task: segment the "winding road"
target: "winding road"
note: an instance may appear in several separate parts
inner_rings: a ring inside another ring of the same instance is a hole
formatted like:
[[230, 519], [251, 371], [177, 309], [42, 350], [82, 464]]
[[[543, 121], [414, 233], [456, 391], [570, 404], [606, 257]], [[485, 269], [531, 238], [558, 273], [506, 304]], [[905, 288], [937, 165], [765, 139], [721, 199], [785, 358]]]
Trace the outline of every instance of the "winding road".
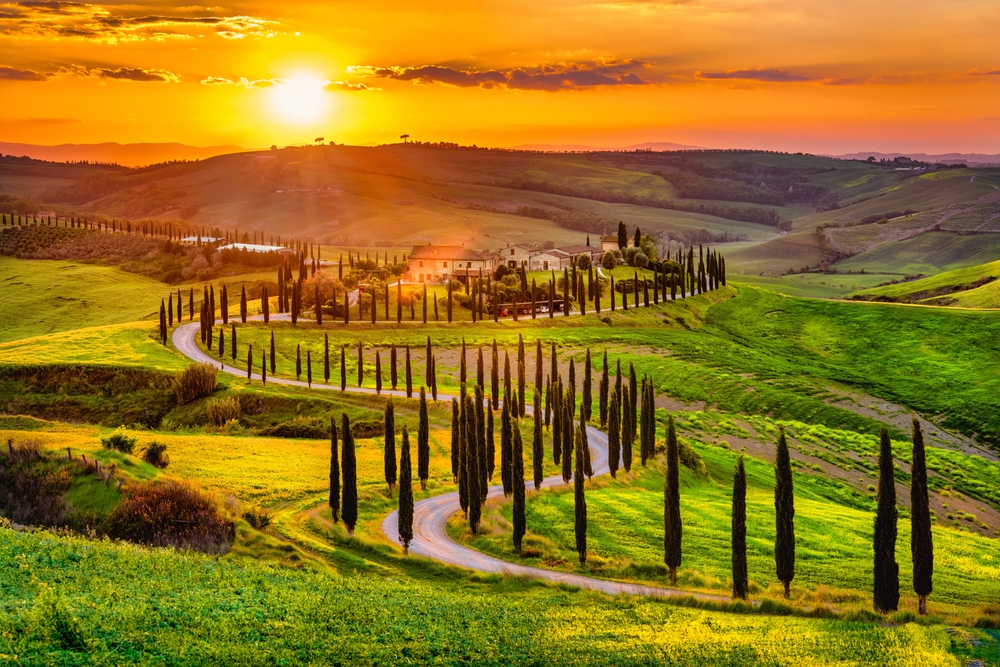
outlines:
[[[446, 533], [447, 520], [460, 509], [458, 492], [454, 491], [415, 502], [413, 520], [414, 537], [409, 552], [447, 564], [484, 572], [531, 578], [613, 594], [628, 594], [663, 597], [693, 597], [704, 600], [729, 602], [730, 598], [726, 596], [695, 593], [687, 591], [607, 580], [522, 565], [501, 560], [457, 543]], [[177, 350], [193, 361], [218, 365], [222, 371], [246, 378], [247, 369], [229, 365], [212, 357], [199, 348], [196, 339], [200, 332], [200, 323], [196, 321], [176, 327], [171, 339]], [[588, 424], [588, 439], [592, 455], [592, 465], [595, 476], [609, 474], [607, 435]], [[383, 520], [382, 531], [393, 542], [398, 541], [398, 512], [394, 511]], [[267, 382], [308, 388], [307, 382], [277, 377], [268, 377]], [[543, 479], [542, 488], [550, 488], [564, 484], [561, 475]], [[491, 486], [488, 490], [488, 499], [499, 499], [503, 497], [502, 486]], [[362, 387], [346, 387], [346, 392], [376, 394], [374, 389]], [[337, 385], [315, 384], [312, 389], [342, 391]], [[405, 397], [405, 390], [382, 390], [383, 395]], [[270, 315], [273, 320], [290, 320], [287, 314]], [[439, 400], [450, 401], [452, 396], [439, 393]], [[260, 380], [260, 373], [252, 373], [250, 378]], [[247, 319], [262, 321], [262, 316], [254, 316]], [[529, 403], [526, 408], [527, 414], [532, 414], [532, 407]], [[533, 490], [533, 481], [525, 484], [529, 490]]]

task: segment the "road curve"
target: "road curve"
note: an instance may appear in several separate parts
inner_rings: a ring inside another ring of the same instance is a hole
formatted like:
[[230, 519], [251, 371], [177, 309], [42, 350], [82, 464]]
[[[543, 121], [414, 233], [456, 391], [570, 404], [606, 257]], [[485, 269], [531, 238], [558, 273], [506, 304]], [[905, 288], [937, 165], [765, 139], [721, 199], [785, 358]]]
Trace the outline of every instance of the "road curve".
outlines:
[[[414, 535], [409, 552], [448, 564], [483, 572], [533, 578], [613, 594], [620, 593], [661, 597], [693, 597], [704, 600], [728, 602], [730, 598], [726, 596], [694, 593], [688, 591], [614, 581], [522, 565], [501, 560], [455, 542], [446, 532], [447, 520], [460, 509], [458, 492], [455, 491], [414, 502], [413, 529]], [[172, 340], [177, 350], [195, 362], [218, 365], [222, 371], [238, 376], [246, 377], [246, 368], [236, 368], [210, 356], [198, 347], [196, 337], [200, 331], [200, 323], [196, 321], [176, 327], [172, 335]], [[594, 476], [609, 474], [607, 435], [588, 424], [588, 440], [591, 450]], [[391, 541], [398, 541], [398, 511], [393, 511], [383, 520], [382, 531]], [[307, 382], [277, 377], [267, 377], [268, 382], [293, 386], [308, 387]], [[542, 488], [548, 488], [564, 484], [561, 475], [543, 479]], [[491, 486], [488, 490], [488, 499], [499, 499], [503, 497], [502, 486]], [[376, 394], [373, 388], [346, 387], [346, 392]], [[313, 389], [341, 391], [338, 385], [315, 384]], [[383, 395], [405, 397], [405, 390], [382, 390]], [[269, 316], [275, 320], [289, 320], [287, 313]], [[450, 400], [452, 396], [438, 393], [439, 400]], [[252, 373], [250, 378], [260, 380], [260, 373]], [[533, 480], [525, 484], [529, 490], [533, 490]], [[532, 406], [528, 404], [525, 412], [532, 414]], [[262, 316], [254, 316], [247, 319], [262, 320]]]

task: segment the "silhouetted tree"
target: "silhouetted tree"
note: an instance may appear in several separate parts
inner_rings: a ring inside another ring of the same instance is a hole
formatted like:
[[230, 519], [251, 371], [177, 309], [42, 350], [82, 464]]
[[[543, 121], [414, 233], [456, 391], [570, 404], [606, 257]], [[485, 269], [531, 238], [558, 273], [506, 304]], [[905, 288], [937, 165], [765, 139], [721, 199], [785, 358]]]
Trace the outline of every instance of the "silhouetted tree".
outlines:
[[599, 386], [599, 399], [600, 423], [601, 427], [605, 427], [608, 423], [609, 379], [607, 350], [605, 350], [603, 356], [602, 374]]
[[621, 401], [618, 389], [612, 390], [608, 414], [607, 424], [608, 432], [608, 453], [610, 474], [615, 478], [621, 457], [621, 406], [620, 408]]
[[426, 388], [422, 386], [420, 391], [419, 408], [418, 443], [418, 476], [420, 480], [422, 489], [426, 490], [429, 473], [429, 425], [426, 392]]
[[575, 515], [575, 530], [576, 548], [581, 566], [586, 563], [587, 547], [587, 509], [584, 488], [584, 461], [582, 439], [582, 432], [577, 430], [576, 439], [577, 443], [575, 461], [574, 497]]
[[775, 556], [777, 578], [782, 582], [786, 599], [790, 593], [790, 585], [795, 573], [794, 499], [793, 481], [790, 457], [786, 438], [783, 427], [779, 427], [779, 437], [776, 451], [775, 466], [776, 485], [775, 490], [775, 513], [776, 517]]
[[384, 415], [384, 475], [390, 495], [390, 497], [397, 480], [397, 469], [395, 445], [394, 403], [391, 398], [386, 403]]
[[519, 425], [515, 424], [513, 431], [512, 456], [512, 467], [513, 505], [512, 510], [514, 546], [519, 555], [521, 552], [522, 540], [526, 531], [525, 508], [525, 485], [522, 437]]
[[329, 504], [332, 514], [334, 523], [338, 523], [340, 508], [340, 466], [338, 450], [338, 436], [335, 416], [330, 418], [331, 453], [329, 479]]
[[342, 429], [343, 447], [342, 462], [343, 484], [342, 507], [343, 519], [350, 535], [353, 534], [358, 518], [357, 473], [356, 455], [354, 439], [349, 418], [346, 414], [342, 414]]
[[667, 469], [665, 482], [664, 511], [665, 530], [664, 535], [664, 559], [669, 571], [670, 580], [672, 585], [676, 585], [677, 577], [677, 570], [681, 564], [682, 554], [682, 523], [679, 504], [679, 447], [676, 435], [672, 414], [668, 419], [666, 456], [667, 460]]
[[533, 415], [532, 461], [534, 486], [536, 490], [540, 488], [544, 474], [543, 468], [544, 464], [544, 452], [542, 418], [542, 411], [541, 390], [537, 385], [534, 392]]
[[912, 437], [913, 447], [911, 467], [911, 552], [913, 568], [913, 588], [918, 597], [918, 610], [921, 615], [926, 614], [926, 604], [928, 595], [932, 592], [933, 564], [934, 559], [927, 479], [926, 460], [922, 431], [918, 419], [914, 417], [912, 423]]
[[399, 470], [399, 480], [400, 486], [398, 519], [399, 537], [404, 549], [404, 555], [408, 554], [408, 549], [413, 537], [413, 502], [412, 479], [409, 438], [407, 426], [403, 425]]
[[894, 473], [891, 444], [887, 429], [883, 426], [880, 433], [878, 501], [874, 529], [874, 609], [884, 614], [898, 609], [899, 591], [899, 581], [898, 564], [895, 558], [895, 550], [897, 534], [897, 515]]
[[731, 526], [732, 536], [732, 589], [734, 599], [746, 600], [749, 592], [747, 555], [746, 546], [746, 476], [742, 454], [738, 460], [734, 474], [732, 504]]
[[247, 317], [247, 308], [246, 289], [244, 285], [241, 289], [240, 314], [241, 318], [241, 322], [245, 324]]

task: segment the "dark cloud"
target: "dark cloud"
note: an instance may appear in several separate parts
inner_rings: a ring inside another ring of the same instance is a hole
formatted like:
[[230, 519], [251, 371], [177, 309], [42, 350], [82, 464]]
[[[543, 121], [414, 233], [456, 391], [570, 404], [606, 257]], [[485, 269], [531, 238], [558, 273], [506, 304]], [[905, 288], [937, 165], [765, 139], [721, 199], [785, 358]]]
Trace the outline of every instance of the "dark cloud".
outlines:
[[792, 73], [781, 69], [746, 69], [728, 70], [724, 72], [697, 72], [696, 76], [702, 79], [725, 80], [747, 80], [772, 83], [786, 83], [814, 81], [814, 77]]
[[142, 82], [178, 82], [179, 78], [174, 74], [166, 70], [160, 69], [149, 69], [129, 67], [120, 67], [116, 69], [111, 69], [101, 68], [90, 70], [91, 75], [107, 79], [126, 80]]
[[155, 14], [131, 16], [112, 12], [99, 4], [55, 1], [0, 3], [0, 34], [24, 37], [52, 36], [69, 38], [90, 39], [108, 42], [135, 41], [150, 39], [185, 39], [207, 30], [226, 38], [242, 38], [248, 36], [267, 36], [277, 22], [250, 16], [192, 16]]
[[974, 70], [968, 73], [971, 76], [1000, 76], [1000, 68], [992, 68], [986, 71], [982, 71]]
[[266, 88], [283, 83], [283, 80], [275, 78], [251, 80], [245, 77], [241, 77], [235, 80], [223, 77], [209, 76], [201, 80], [201, 85], [232, 85], [247, 88]]
[[333, 91], [366, 91], [381, 90], [378, 88], [369, 86], [362, 83], [355, 83], [344, 81], [333, 81], [326, 84], [325, 89]]
[[30, 70], [22, 70], [7, 66], [0, 65], [0, 80], [29, 81], [45, 81], [47, 78], [45, 74]]
[[651, 64], [640, 60], [617, 60], [600, 62], [559, 64], [517, 69], [480, 71], [457, 69], [452, 67], [431, 65], [411, 67], [389, 67], [355, 66], [349, 67], [347, 73], [370, 78], [382, 78], [426, 84], [435, 83], [460, 87], [505, 88], [509, 89], [550, 91], [571, 90], [602, 86], [633, 85], [643, 85], [652, 83], [636, 73]]

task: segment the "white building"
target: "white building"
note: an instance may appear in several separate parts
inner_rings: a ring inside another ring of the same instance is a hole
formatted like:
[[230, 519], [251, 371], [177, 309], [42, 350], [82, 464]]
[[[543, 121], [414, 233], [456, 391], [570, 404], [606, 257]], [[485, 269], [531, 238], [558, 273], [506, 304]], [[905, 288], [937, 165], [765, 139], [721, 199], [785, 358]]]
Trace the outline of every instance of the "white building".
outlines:
[[492, 254], [460, 246], [440, 246], [428, 245], [414, 247], [409, 257], [408, 266], [409, 280], [416, 282], [442, 282], [452, 279], [464, 280], [466, 276], [477, 277], [482, 270], [483, 275], [494, 272], [496, 259]]

